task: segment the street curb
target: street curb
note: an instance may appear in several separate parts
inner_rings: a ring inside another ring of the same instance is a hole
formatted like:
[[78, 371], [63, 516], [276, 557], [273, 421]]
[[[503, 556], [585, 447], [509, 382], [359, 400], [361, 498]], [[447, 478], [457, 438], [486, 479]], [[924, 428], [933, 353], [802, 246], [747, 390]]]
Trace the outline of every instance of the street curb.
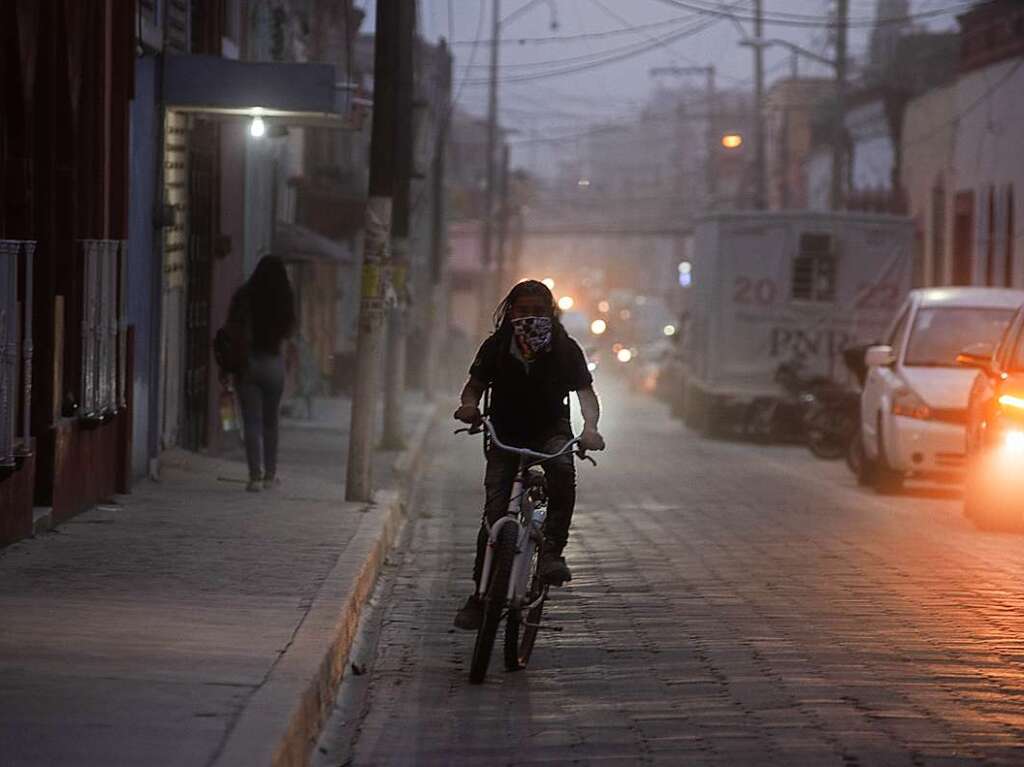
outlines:
[[373, 502], [365, 508], [358, 530], [330, 572], [299, 627], [241, 713], [228, 734], [223, 749], [211, 762], [218, 767], [253, 767], [268, 763], [274, 767], [306, 767], [346, 668], [362, 610], [372, 591], [379, 573], [403, 523], [405, 507], [411, 493], [430, 432], [437, 419], [438, 409], [432, 405], [410, 438], [407, 449], [394, 461], [399, 487], [376, 491]]

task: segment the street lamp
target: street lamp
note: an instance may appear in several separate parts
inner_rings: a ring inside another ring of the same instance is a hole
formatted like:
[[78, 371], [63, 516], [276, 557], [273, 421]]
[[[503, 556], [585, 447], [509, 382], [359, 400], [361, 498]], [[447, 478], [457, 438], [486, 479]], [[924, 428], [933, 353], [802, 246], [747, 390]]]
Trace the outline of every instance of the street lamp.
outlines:
[[740, 133], [732, 132], [722, 134], [721, 141], [722, 147], [732, 150], [741, 147], [743, 143], [743, 138]]
[[252, 137], [257, 139], [263, 137], [266, 132], [266, 126], [263, 118], [259, 115], [255, 115], [252, 120], [249, 127], [249, 132]]

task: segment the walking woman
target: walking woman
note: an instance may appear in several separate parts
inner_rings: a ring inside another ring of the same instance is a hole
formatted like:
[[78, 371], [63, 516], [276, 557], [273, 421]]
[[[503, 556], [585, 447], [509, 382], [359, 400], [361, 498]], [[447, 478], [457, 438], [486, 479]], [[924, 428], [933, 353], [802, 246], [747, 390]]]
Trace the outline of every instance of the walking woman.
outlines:
[[276, 483], [279, 418], [278, 412], [285, 381], [285, 365], [282, 344], [294, 332], [296, 321], [293, 294], [283, 262], [277, 256], [266, 256], [261, 259], [249, 280], [237, 290], [231, 301], [228, 324], [243, 331], [248, 351], [246, 363], [237, 375], [237, 384], [243, 419], [246, 453], [249, 470], [248, 492], [272, 488]]

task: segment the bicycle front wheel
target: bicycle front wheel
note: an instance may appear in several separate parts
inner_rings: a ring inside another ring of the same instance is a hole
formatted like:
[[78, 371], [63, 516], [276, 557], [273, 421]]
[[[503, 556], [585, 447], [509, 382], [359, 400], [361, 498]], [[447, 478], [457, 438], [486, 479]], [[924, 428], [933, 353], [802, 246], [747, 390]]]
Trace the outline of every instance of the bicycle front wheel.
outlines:
[[489, 582], [485, 598], [483, 621], [477, 635], [470, 670], [470, 681], [475, 684], [481, 684], [486, 677], [496, 635], [506, 603], [509, 581], [517, 544], [516, 526], [506, 524], [499, 532], [495, 548]]
[[547, 589], [542, 583], [538, 572], [540, 547], [535, 552], [531, 566], [532, 574], [529, 592], [530, 597], [540, 596], [539, 601], [525, 614], [518, 610], [510, 610], [506, 623], [504, 650], [505, 670], [514, 671], [526, 668], [535, 642], [544, 604], [547, 594]]

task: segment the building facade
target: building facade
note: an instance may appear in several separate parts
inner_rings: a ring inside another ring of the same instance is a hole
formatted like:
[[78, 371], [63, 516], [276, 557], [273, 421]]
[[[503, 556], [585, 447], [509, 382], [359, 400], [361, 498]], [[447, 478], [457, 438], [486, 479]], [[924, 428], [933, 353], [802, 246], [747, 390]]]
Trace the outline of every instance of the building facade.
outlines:
[[917, 222], [924, 285], [967, 285], [1024, 286], [1024, 257], [1020, 235], [1024, 204], [1024, 157], [1018, 148], [1024, 127], [1024, 8], [1017, 2], [999, 0], [978, 6], [960, 17], [961, 39], [958, 77], [948, 86], [928, 92], [910, 103], [905, 115], [902, 142], [902, 174], [906, 184], [911, 213]]

